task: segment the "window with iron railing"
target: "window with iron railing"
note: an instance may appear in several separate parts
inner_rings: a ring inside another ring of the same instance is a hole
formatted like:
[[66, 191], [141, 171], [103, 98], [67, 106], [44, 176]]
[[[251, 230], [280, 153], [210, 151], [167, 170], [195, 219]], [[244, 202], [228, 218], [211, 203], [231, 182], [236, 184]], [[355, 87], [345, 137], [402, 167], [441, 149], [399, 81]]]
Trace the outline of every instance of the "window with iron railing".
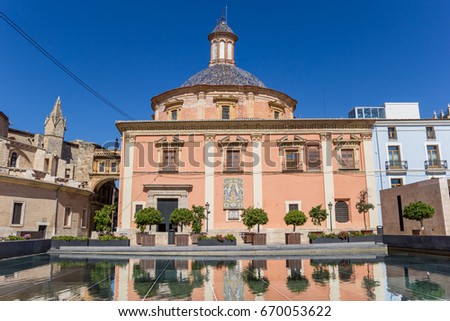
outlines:
[[178, 172], [178, 149], [172, 149], [166, 148], [162, 150], [162, 161], [159, 166], [159, 171], [162, 172]]
[[358, 169], [359, 167], [359, 163], [356, 159], [355, 150], [353, 149], [341, 149], [340, 152], [340, 157], [339, 161], [340, 169]]
[[241, 151], [237, 149], [229, 149], [227, 150], [226, 151], [226, 157], [225, 162], [224, 171], [231, 172], [233, 172], [242, 171], [241, 160]]
[[306, 148], [306, 162], [307, 170], [319, 170], [321, 169], [321, 165], [320, 152], [319, 145], [307, 145]]
[[295, 150], [285, 150], [285, 158], [283, 164], [283, 171], [297, 171], [301, 170], [300, 154], [298, 150], [294, 149]]

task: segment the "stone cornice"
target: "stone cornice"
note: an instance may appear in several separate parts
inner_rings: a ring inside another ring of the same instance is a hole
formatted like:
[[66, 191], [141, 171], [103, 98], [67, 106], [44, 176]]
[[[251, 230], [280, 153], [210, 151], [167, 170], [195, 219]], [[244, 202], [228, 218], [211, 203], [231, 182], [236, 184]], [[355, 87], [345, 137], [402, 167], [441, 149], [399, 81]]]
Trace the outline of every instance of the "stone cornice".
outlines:
[[40, 180], [33, 179], [29, 179], [4, 175], [0, 175], [0, 182], [9, 183], [20, 185], [31, 186], [39, 188], [42, 188], [54, 190], [59, 190], [90, 196], [94, 194], [92, 191], [86, 189], [78, 188], [61, 184], [53, 183]]
[[201, 92], [207, 94], [211, 92], [241, 92], [246, 95], [251, 92], [255, 95], [258, 94], [265, 94], [277, 98], [282, 101], [288, 106], [292, 106], [292, 110], [295, 110], [297, 101], [289, 96], [281, 92], [272, 89], [254, 86], [247, 85], [243, 86], [231, 85], [194, 85], [196, 86], [182, 87], [173, 89], [162, 93], [156, 96], [151, 99], [151, 107], [155, 112], [156, 105], [160, 104], [166, 100], [170, 99], [178, 95], [182, 95], [189, 94], [197, 95]]
[[365, 119], [366, 120], [356, 119], [285, 119], [281, 120], [265, 119], [242, 119], [238, 120], [224, 120], [172, 121], [117, 121], [116, 126], [121, 133], [133, 131], [148, 131], [153, 132], [158, 131], [165, 132], [185, 132], [192, 133], [192, 131], [214, 133], [227, 132], [232, 130], [236, 131], [254, 133], [266, 133], [271, 131], [280, 132], [302, 131], [315, 132], [327, 131], [331, 133], [353, 131], [364, 131], [370, 134], [375, 120]]
[[170, 191], [177, 190], [188, 191], [188, 192], [192, 190], [193, 185], [187, 184], [143, 184], [143, 190], [146, 192], [152, 190], [172, 190]]

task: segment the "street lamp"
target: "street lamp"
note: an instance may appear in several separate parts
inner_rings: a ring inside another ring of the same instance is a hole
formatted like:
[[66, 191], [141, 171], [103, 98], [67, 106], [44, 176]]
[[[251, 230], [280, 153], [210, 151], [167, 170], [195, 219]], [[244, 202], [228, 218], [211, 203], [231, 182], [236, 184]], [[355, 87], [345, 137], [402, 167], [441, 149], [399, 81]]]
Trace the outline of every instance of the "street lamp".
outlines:
[[210, 211], [209, 210], [210, 206], [209, 202], [206, 202], [205, 206], [206, 212], [206, 233], [208, 233], [208, 219]]
[[330, 229], [332, 232], [332, 213], [333, 203], [331, 201], [328, 203], [328, 207], [330, 214]]

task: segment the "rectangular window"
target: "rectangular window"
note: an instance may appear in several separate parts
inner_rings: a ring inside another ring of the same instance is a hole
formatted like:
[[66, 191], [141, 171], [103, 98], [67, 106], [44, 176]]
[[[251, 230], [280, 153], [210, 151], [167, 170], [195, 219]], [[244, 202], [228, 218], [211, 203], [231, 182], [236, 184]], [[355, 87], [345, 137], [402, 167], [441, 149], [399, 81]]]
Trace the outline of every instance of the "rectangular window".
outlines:
[[319, 146], [317, 145], [310, 145], [306, 146], [306, 162], [308, 169], [320, 169], [321, 162], [320, 159], [320, 153]]
[[117, 171], [117, 163], [113, 162], [112, 164], [111, 162], [111, 171], [112, 173], [116, 173]]
[[279, 114], [281, 114], [277, 111], [274, 111], [274, 119], [279, 119]]
[[378, 108], [374, 108], [371, 110], [372, 114], [372, 118], [379, 118]]
[[394, 127], [388, 127], [388, 137], [390, 140], [395, 139], [397, 139], [397, 135], [396, 128]]
[[298, 150], [286, 150], [285, 153], [285, 159], [284, 170], [298, 170], [299, 168], [299, 154]]
[[142, 204], [135, 204], [134, 218], [136, 214], [136, 213], [141, 210], [142, 210], [144, 205]]
[[401, 169], [401, 160], [400, 155], [399, 146], [389, 146], [388, 149], [389, 163], [389, 167], [393, 169]]
[[70, 207], [65, 207], [64, 217], [63, 226], [66, 227], [70, 227], [71, 225], [71, 219], [72, 211]]
[[403, 181], [402, 178], [391, 178], [390, 180], [391, 184], [391, 188], [398, 187], [403, 185]]
[[436, 138], [435, 134], [434, 127], [426, 127], [426, 135], [427, 139], [434, 139]]
[[172, 112], [171, 110], [171, 120], [177, 120], [177, 110], [173, 110]]
[[22, 217], [24, 204], [20, 202], [14, 202], [13, 205], [12, 221], [11, 222], [12, 225], [21, 225], [22, 223]]
[[353, 169], [356, 167], [355, 165], [354, 150], [352, 149], [341, 149], [341, 168], [346, 169]]
[[288, 210], [290, 211], [295, 210], [299, 210], [299, 205], [296, 203], [292, 203], [288, 204]]
[[234, 149], [232, 150], [227, 150], [226, 153], [226, 159], [225, 170], [228, 171], [240, 171], [241, 169], [240, 154], [240, 150]]
[[230, 107], [228, 106], [222, 106], [222, 119], [230, 119]]
[[364, 108], [364, 118], [371, 118], [371, 112], [370, 108]]
[[440, 167], [440, 164], [439, 153], [436, 145], [427, 145], [428, 167]]
[[83, 209], [82, 211], [81, 222], [81, 226], [82, 228], [86, 228], [87, 226], [87, 209]]
[[102, 161], [99, 165], [99, 171], [100, 173], [104, 173], [105, 171], [105, 163], [103, 162]]
[[163, 149], [162, 162], [160, 170], [165, 171], [170, 171], [174, 172], [178, 171], [178, 149]]
[[364, 118], [363, 111], [363, 109], [361, 108], [357, 108], [357, 116], [358, 114], [357, 118]]

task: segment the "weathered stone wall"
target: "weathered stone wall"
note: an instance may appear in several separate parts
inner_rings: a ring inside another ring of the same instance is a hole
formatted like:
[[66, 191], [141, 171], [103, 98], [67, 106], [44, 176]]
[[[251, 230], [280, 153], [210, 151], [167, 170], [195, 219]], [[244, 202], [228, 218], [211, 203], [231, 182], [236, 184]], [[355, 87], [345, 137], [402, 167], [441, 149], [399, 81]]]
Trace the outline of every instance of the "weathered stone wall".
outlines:
[[[53, 184], [24, 179], [0, 176], [0, 236], [4, 237], [11, 234], [15, 234], [19, 231], [38, 231], [39, 225], [47, 225], [46, 238], [53, 236], [55, 225], [55, 217], [56, 199], [58, 193], [58, 203], [57, 234], [62, 235], [87, 235], [88, 228], [81, 229], [81, 217], [83, 208], [89, 210], [90, 204], [89, 198], [91, 194], [86, 191], [60, 186]], [[22, 224], [16, 225], [11, 225], [12, 220], [13, 202], [23, 202], [24, 206]], [[65, 227], [63, 226], [64, 218], [64, 207], [72, 207], [71, 224]]]
[[[439, 179], [432, 179], [402, 186], [380, 191], [380, 195], [384, 230], [384, 234], [389, 235], [412, 235], [412, 230], [416, 229], [420, 229], [420, 223], [416, 221], [411, 221], [400, 217], [398, 202], [398, 197], [400, 197], [402, 209], [412, 202], [422, 201], [431, 205], [436, 211], [434, 217], [430, 219], [424, 220], [424, 228], [434, 235], [450, 235], [450, 210], [450, 203], [448, 184], [446, 177]], [[401, 231], [400, 221], [403, 220], [404, 231]]]
[[2, 137], [6, 138], [8, 134], [9, 126], [9, 118], [2, 112], [0, 112], [0, 137]]

